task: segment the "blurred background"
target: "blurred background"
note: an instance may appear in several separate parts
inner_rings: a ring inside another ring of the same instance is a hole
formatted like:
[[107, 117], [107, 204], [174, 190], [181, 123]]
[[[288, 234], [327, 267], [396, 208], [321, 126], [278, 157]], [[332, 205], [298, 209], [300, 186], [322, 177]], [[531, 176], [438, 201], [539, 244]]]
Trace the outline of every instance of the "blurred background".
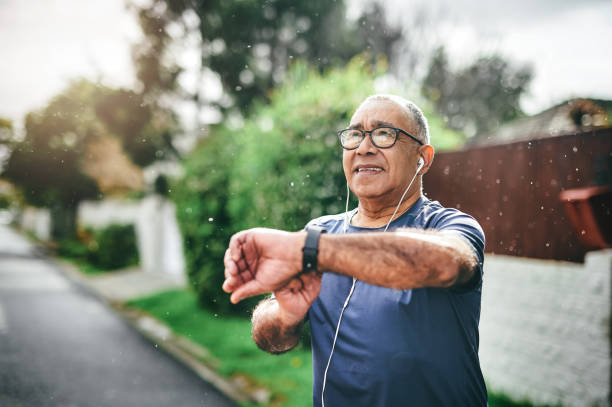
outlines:
[[[278, 358], [259, 353], [249, 338], [249, 314], [257, 299], [233, 306], [220, 288], [223, 280], [222, 256], [231, 234], [256, 225], [297, 231], [314, 217], [344, 211], [344, 180], [336, 131], [346, 126], [356, 106], [375, 91], [403, 95], [422, 107], [429, 121], [437, 159], [423, 183], [427, 197], [474, 215], [484, 228], [487, 239], [481, 327], [481, 361], [493, 405], [610, 405], [612, 244], [612, 83], [609, 76], [612, 3], [605, 0], [516, 2], [363, 0], [263, 1], [118, 0], [81, 2], [72, 0], [32, 1], [0, 0], [0, 227], [18, 230], [68, 267], [75, 267], [87, 284], [106, 283], [103, 295], [126, 307], [150, 314], [177, 334], [189, 338], [215, 356], [203, 362], [255, 402], [270, 405], [310, 405], [311, 375], [308, 335], [304, 347]], [[172, 281], [168, 289], [115, 297], [135, 281]], [[10, 255], [8, 232], [0, 235], [0, 259]]]

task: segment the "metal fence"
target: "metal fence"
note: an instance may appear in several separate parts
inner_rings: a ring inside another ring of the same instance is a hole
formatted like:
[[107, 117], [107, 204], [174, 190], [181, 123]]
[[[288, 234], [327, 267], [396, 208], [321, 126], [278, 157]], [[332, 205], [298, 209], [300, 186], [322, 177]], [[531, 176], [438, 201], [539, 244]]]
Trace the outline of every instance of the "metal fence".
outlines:
[[577, 234], [569, 219], [559, 195], [565, 189], [584, 187], [609, 182], [610, 161], [612, 156], [612, 128], [584, 133], [539, 139], [530, 141], [474, 148], [459, 151], [438, 153], [435, 157], [434, 164], [424, 179], [424, 191], [429, 198], [440, 201], [443, 205], [457, 208], [475, 217], [483, 227], [487, 241], [486, 252], [535, 258], [577, 261], [582, 262], [586, 249], [579, 242]]

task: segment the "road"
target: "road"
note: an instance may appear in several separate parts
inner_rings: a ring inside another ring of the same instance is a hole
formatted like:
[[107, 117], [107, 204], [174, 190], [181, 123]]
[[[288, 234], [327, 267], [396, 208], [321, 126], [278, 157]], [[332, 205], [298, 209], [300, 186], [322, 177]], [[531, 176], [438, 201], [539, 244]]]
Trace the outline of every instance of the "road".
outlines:
[[50, 260], [37, 252], [34, 246], [10, 228], [0, 224], [0, 406], [203, 406], [222, 407], [235, 405], [218, 391], [132, 329], [110, 308], [84, 289], [67, 280]]

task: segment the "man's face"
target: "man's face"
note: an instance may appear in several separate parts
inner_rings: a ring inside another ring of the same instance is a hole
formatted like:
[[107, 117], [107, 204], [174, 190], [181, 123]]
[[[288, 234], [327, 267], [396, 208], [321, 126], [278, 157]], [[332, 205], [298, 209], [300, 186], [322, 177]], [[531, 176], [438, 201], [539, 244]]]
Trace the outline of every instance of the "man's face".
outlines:
[[[394, 146], [390, 148], [380, 149], [373, 145], [369, 137], [365, 137], [360, 146], [353, 150], [343, 150], [343, 166], [346, 178], [353, 193], [360, 199], [374, 199], [386, 196], [391, 200], [399, 199], [416, 171], [419, 156], [418, 151], [419, 144], [405, 135], [400, 134]], [[373, 100], [362, 104], [352, 117], [350, 127], [362, 130], [369, 130], [385, 126], [400, 128], [413, 135], [417, 136], [417, 126], [407, 112], [394, 102], [387, 100]]]

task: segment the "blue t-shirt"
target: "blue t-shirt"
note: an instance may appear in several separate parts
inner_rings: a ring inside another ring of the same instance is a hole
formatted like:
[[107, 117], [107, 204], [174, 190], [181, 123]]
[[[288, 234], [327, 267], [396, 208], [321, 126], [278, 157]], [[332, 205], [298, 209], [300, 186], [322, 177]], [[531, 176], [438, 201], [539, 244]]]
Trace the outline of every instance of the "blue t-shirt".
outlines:
[[[478, 258], [479, 265], [471, 281], [459, 288], [425, 288], [402, 290], [381, 287], [358, 281], [343, 315], [332, 359], [328, 371], [325, 392], [325, 406], [487, 406], [487, 394], [478, 358], [478, 326], [480, 313], [484, 235], [480, 226], [474, 218], [455, 209], [444, 208], [437, 202], [421, 197], [411, 208], [390, 224], [388, 231], [403, 227], [422, 229], [434, 229], [461, 237], [470, 244]], [[352, 278], [334, 273], [324, 273], [320, 295], [312, 305], [308, 313], [311, 329], [314, 379], [313, 392], [314, 406], [321, 406], [321, 394], [323, 379], [340, 313], [352, 285]], [[323, 226], [328, 233], [343, 234], [344, 214], [316, 218], [308, 224]], [[381, 231], [385, 228], [373, 229], [349, 226], [347, 233]]]

